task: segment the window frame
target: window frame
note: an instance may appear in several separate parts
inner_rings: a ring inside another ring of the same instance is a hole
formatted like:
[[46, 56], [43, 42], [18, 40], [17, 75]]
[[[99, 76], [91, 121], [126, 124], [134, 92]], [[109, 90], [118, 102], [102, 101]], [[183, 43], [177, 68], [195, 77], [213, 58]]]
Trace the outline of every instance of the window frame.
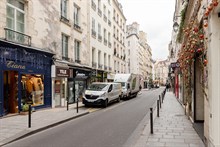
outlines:
[[62, 57], [67, 58], [68, 58], [69, 42], [69, 36], [63, 33], [62, 34]]

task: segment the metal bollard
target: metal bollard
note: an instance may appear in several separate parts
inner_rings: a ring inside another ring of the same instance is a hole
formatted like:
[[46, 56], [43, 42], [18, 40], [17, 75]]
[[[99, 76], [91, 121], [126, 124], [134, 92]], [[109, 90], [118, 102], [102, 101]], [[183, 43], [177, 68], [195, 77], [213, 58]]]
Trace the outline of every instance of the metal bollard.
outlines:
[[28, 116], [28, 128], [31, 128], [31, 111], [32, 107], [31, 109], [31, 104], [29, 104], [29, 109], [28, 113], [29, 111]]
[[67, 100], [67, 112], [69, 110], [69, 106], [68, 99]]
[[157, 100], [157, 117], [159, 117], [159, 100]]
[[78, 106], [79, 108], [78, 104], [79, 98], [77, 98], [77, 114], [78, 112]]
[[153, 134], [153, 108], [150, 108], [150, 124], [151, 130], [151, 134]]
[[159, 97], [160, 107], [161, 109], [161, 99], [160, 94]]

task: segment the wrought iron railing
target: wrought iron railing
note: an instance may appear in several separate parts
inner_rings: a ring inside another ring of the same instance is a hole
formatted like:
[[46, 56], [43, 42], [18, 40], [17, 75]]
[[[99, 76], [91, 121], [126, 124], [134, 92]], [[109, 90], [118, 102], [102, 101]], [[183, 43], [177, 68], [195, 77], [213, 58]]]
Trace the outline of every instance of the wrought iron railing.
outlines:
[[29, 36], [23, 33], [18, 32], [8, 28], [4, 28], [5, 32], [5, 40], [18, 43], [21, 44], [31, 46], [31, 36]]
[[92, 5], [91, 5], [94, 11], [96, 11], [96, 5], [93, 0], [92, 1]]

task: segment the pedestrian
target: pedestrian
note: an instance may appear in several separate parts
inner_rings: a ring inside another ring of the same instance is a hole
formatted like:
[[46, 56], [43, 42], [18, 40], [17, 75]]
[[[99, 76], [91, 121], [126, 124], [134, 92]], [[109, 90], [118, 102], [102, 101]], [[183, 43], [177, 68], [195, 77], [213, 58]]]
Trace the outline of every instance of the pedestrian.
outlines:
[[140, 92], [142, 88], [142, 87], [140, 84], [139, 89]]

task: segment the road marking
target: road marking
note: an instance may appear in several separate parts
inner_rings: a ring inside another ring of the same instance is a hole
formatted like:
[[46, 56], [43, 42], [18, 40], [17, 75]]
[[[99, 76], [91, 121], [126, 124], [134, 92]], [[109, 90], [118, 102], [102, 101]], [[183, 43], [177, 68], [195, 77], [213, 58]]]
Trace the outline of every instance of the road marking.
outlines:
[[102, 108], [90, 108], [87, 110], [91, 113], [99, 110]]

